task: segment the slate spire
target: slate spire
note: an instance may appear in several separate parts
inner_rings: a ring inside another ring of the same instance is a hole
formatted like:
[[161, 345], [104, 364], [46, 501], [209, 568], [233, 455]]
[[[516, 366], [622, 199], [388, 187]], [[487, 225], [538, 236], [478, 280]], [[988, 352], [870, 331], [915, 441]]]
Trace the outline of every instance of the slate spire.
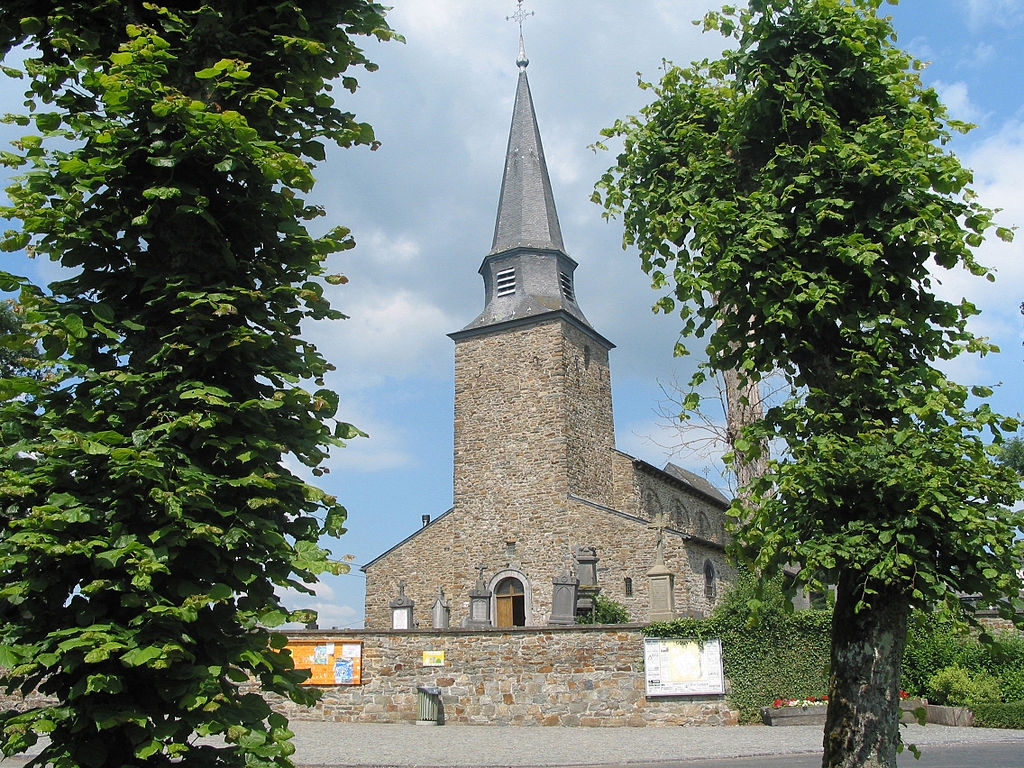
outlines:
[[491, 252], [495, 253], [515, 247], [528, 247], [564, 250], [554, 199], [526, 71], [529, 61], [526, 56], [523, 39], [520, 35], [520, 49], [517, 63], [519, 74]]
[[592, 328], [577, 304], [573, 276], [577, 264], [565, 251], [526, 70], [529, 63], [521, 34], [517, 63], [519, 75], [491, 250], [479, 270], [485, 284], [485, 307], [479, 316], [462, 331], [451, 335], [456, 339], [465, 334], [489, 331], [495, 326], [513, 322], [523, 322], [560, 312], [568, 315], [573, 322], [593, 333]]

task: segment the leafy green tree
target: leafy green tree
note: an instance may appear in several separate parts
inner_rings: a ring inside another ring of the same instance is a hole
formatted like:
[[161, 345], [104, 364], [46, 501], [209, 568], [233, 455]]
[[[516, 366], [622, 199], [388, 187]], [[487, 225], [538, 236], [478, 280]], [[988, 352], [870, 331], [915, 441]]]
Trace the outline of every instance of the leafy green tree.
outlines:
[[836, 584], [824, 766], [894, 766], [899, 745], [898, 710], [901, 659], [910, 607], [945, 603], [957, 609], [956, 591], [978, 593], [1011, 616], [1018, 596], [1021, 516], [1011, 508], [1022, 492], [1013, 471], [992, 461], [988, 444], [1018, 424], [990, 411], [985, 387], [967, 388], [947, 379], [938, 365], [962, 353], [996, 351], [966, 328], [975, 306], [941, 300], [932, 291], [932, 272], [959, 268], [993, 279], [972, 254], [994, 222], [970, 190], [971, 174], [943, 146], [954, 132], [969, 127], [949, 119], [935, 92], [920, 83], [919, 65], [895, 47], [891, 22], [877, 13], [882, 0], [751, 0], [744, 9], [729, 8], [705, 16], [704, 27], [735, 38], [735, 47], [716, 60], [667, 67], [648, 107], [604, 132], [625, 142], [616, 164], [598, 183], [595, 199], [624, 220], [626, 244], [636, 244], [665, 312], [679, 311], [685, 334], [707, 335], [708, 360], [692, 384], [697, 386], [710, 370], [735, 370], [752, 382], [778, 370], [787, 378], [790, 394], [744, 431], [736, 449], [755, 452], [766, 441], [782, 448], [763, 476], [751, 482], [749, 503], [735, 502], [735, 552], [760, 573], [775, 573], [787, 563], [801, 563], [799, 582], [815, 591]]
[[[325, 158], [325, 143], [374, 145], [372, 128], [355, 120], [330, 93], [334, 81], [350, 92], [358, 86], [352, 68], [374, 69], [356, 42], [360, 36], [391, 38], [381, 5], [365, 0], [198, 0], [164, 5], [136, 0], [6, 0], [0, 7], [0, 44], [6, 76], [26, 79], [28, 115], [6, 117], [27, 131], [0, 160], [23, 171], [1, 215], [22, 222], [2, 237], [3, 251], [31, 250], [60, 264], [66, 277], [42, 289], [11, 273], [0, 273], [0, 290], [16, 290], [48, 361], [60, 361], [59, 377], [5, 387], [0, 408], [0, 610], [0, 666], [7, 691], [44, 693], [57, 703], [0, 712], [3, 754], [21, 753], [45, 733], [50, 739], [35, 764], [61, 766], [289, 766], [288, 725], [248, 683], [308, 705], [313, 699], [272, 626], [313, 617], [284, 608], [275, 591], [289, 587], [307, 592], [319, 572], [340, 570], [317, 540], [342, 533], [345, 511], [336, 499], [292, 473], [289, 464], [303, 464], [318, 475], [328, 450], [358, 431], [335, 418], [339, 398], [322, 386], [329, 364], [299, 333], [302, 320], [343, 317], [323, 299], [324, 257], [353, 244], [346, 229], [312, 237], [305, 223], [324, 213], [300, 197], [313, 186], [312, 163]], [[222, 737], [219, 747], [197, 737]]]
[[1015, 470], [1019, 475], [1024, 476], [1024, 439], [1017, 437], [1013, 437], [1003, 443], [1000, 451], [997, 456], [998, 461], [1007, 466]]
[[13, 302], [0, 300], [0, 379], [21, 375], [38, 376], [42, 373], [34, 365], [34, 361], [38, 361], [40, 357], [38, 349], [28, 342], [22, 320], [17, 311]]

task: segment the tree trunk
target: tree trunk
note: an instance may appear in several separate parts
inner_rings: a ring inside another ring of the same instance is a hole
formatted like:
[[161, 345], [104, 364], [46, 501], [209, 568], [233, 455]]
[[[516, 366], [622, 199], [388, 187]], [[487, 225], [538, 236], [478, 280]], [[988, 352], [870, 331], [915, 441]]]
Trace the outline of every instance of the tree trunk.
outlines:
[[740, 497], [746, 497], [745, 488], [750, 482], [764, 474], [767, 468], [768, 452], [766, 445], [761, 445], [759, 454], [752, 457], [735, 448], [735, 442], [741, 436], [743, 427], [761, 419], [764, 415], [759, 382], [748, 381], [741, 387], [738, 372], [730, 369], [722, 371], [725, 385], [727, 439], [735, 454], [734, 465]]
[[831, 638], [832, 642], [828, 713], [825, 726], [823, 768], [895, 768], [899, 735], [901, 662], [906, 641], [908, 615], [910, 610], [909, 596], [893, 588], [875, 585], [879, 594], [867, 595], [872, 605], [856, 610], [857, 601], [862, 595], [863, 575], [850, 571], [841, 577], [833, 616]]

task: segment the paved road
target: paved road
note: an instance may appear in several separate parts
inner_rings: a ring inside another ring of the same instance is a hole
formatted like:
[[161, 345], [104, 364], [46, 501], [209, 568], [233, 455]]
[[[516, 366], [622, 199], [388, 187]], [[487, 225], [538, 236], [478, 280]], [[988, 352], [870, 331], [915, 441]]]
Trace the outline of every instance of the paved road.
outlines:
[[[767, 727], [763, 726], [714, 727], [576, 728], [447, 725], [434, 727], [399, 724], [356, 724], [292, 721], [296, 744], [295, 764], [304, 768], [407, 767], [429, 768], [553, 768], [642, 766], [652, 768], [817, 768], [820, 762], [822, 736], [820, 726]], [[925, 754], [919, 763], [907, 752], [899, 759], [900, 768], [1024, 768], [1024, 731], [909, 725], [904, 730], [904, 741], [917, 744]], [[22, 766], [24, 759], [0, 760], [2, 768]]]
[[[1024, 768], [1024, 750], [1018, 742], [952, 744], [933, 744], [925, 748], [919, 761], [907, 751], [898, 758], [898, 768]], [[822, 755], [818, 753], [780, 756], [737, 757], [721, 759], [680, 760], [665, 762], [642, 762], [643, 768], [820, 768]], [[620, 766], [590, 766], [586, 768], [624, 768]], [[629, 764], [626, 768], [636, 768], [637, 763]]]
[[[520, 768], [564, 768], [574, 766], [679, 766], [683, 768], [716, 768], [726, 766], [767, 767], [820, 766], [822, 732], [819, 726], [766, 727], [756, 726], [688, 728], [680, 727], [616, 728], [563, 728], [447, 725], [438, 727], [293, 722], [296, 747], [295, 762], [302, 766], [394, 766], [499, 768], [509, 766]], [[983, 762], [981, 768], [1024, 768], [1024, 731], [910, 725], [904, 729], [904, 740], [919, 745], [929, 760], [954, 747], [962, 749], [954, 763], [916, 762], [908, 752], [899, 765], [921, 768], [965, 768], [973, 747], [999, 747], [1018, 757], [1016, 763]], [[799, 756], [800, 764], [791, 757], [769, 763], [772, 756]], [[741, 762], [720, 762], [731, 758], [757, 758]]]

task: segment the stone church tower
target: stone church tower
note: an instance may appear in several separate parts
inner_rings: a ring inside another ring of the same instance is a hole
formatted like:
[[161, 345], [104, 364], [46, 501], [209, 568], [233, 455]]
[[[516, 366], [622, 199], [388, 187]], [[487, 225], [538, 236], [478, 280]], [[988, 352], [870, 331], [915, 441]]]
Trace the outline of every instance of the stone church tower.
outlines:
[[609, 360], [613, 344], [592, 328], [579, 306], [574, 287], [575, 262], [565, 251], [526, 71], [528, 64], [521, 40], [518, 82], [492, 245], [480, 266], [485, 296], [483, 311], [465, 328], [449, 335], [455, 341], [454, 507], [366, 566], [366, 626], [376, 628], [392, 626], [392, 604], [397, 594], [415, 603], [414, 622], [430, 627], [432, 608], [450, 606], [450, 625], [489, 626], [540, 625], [566, 618], [553, 615], [555, 582], [578, 579], [586, 596], [589, 588], [626, 605], [635, 621], [651, 617], [650, 585], [656, 557], [664, 558], [662, 586], [672, 583], [667, 599], [681, 612], [704, 613], [734, 575], [723, 559], [723, 512], [728, 502], [704, 480], [672, 466], [663, 471], [615, 450]]

